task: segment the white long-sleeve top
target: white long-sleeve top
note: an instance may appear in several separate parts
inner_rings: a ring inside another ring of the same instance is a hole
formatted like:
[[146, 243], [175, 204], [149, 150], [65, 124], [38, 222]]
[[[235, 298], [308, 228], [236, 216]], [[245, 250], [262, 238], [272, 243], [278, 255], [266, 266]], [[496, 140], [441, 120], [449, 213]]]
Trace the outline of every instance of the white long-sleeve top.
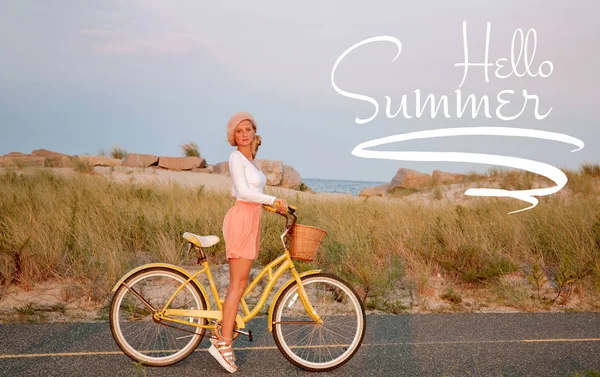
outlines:
[[229, 163], [229, 169], [232, 180], [232, 184], [231, 195], [237, 199], [249, 202], [253, 202], [272, 205], [275, 201], [276, 197], [262, 193], [266, 183], [266, 178], [263, 173], [240, 152], [237, 149], [230, 154]]

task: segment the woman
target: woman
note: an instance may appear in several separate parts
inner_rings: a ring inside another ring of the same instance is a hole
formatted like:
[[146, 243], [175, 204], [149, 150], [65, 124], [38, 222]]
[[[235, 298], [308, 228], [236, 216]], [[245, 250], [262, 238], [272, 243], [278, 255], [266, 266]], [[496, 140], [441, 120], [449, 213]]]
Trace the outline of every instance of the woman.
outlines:
[[227, 136], [230, 144], [238, 148], [230, 154], [229, 167], [233, 185], [230, 193], [237, 199], [235, 204], [226, 214], [223, 225], [223, 234], [226, 246], [226, 254], [229, 263], [230, 277], [230, 283], [224, 303], [221, 327], [221, 334], [216, 334], [218, 340], [211, 339], [212, 345], [208, 350], [228, 372], [234, 373], [237, 369], [233, 353], [232, 344], [234, 325], [241, 297], [246, 287], [250, 270], [254, 260], [258, 255], [260, 240], [260, 221], [262, 213], [262, 204], [276, 205], [279, 212], [287, 211], [288, 206], [286, 200], [263, 194], [263, 189], [266, 183], [266, 178], [257, 166], [254, 160], [258, 147], [261, 143], [261, 137], [255, 134], [257, 129], [255, 119], [249, 113], [237, 113], [232, 117], [227, 125]]

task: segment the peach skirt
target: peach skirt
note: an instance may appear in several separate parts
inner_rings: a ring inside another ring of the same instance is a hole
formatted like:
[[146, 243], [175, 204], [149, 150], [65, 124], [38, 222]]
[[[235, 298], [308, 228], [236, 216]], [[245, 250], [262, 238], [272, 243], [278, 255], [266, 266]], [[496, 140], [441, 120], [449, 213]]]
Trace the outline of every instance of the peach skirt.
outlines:
[[223, 226], [223, 232], [226, 248], [226, 255], [228, 259], [233, 258], [241, 258], [255, 260], [258, 255], [260, 243], [260, 223], [262, 212], [262, 204], [237, 200], [234, 206], [230, 208], [225, 216]]

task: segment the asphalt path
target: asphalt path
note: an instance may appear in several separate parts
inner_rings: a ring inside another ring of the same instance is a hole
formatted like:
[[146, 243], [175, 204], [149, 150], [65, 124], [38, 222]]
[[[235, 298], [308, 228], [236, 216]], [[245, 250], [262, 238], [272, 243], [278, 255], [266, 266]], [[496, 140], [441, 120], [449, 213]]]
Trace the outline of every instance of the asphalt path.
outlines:
[[[365, 339], [358, 353], [345, 365], [331, 372], [317, 374], [330, 376], [504, 376], [571, 376], [591, 370], [600, 372], [600, 313], [545, 313], [541, 314], [434, 314], [412, 315], [368, 315]], [[193, 354], [178, 364], [163, 368], [140, 367], [119, 351], [112, 336], [107, 322], [15, 325], [0, 325], [0, 376], [223, 376], [228, 375], [206, 350], [209, 344], [205, 339]], [[271, 334], [266, 331], [266, 318], [256, 318], [247, 325], [254, 332], [254, 341], [250, 343], [243, 335], [234, 344], [240, 367], [236, 376], [306, 376], [312, 374], [292, 365], [278, 352]]]

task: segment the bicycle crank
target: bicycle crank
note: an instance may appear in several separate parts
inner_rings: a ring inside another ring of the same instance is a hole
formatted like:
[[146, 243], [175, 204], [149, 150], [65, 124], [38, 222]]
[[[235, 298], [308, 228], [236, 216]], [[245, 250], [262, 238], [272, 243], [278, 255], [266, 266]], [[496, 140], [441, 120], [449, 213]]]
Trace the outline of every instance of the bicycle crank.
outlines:
[[236, 329], [235, 328], [234, 332], [247, 336], [249, 340], [249, 342], [252, 342], [253, 340], [252, 330], [249, 329], [248, 332], [243, 331]]

